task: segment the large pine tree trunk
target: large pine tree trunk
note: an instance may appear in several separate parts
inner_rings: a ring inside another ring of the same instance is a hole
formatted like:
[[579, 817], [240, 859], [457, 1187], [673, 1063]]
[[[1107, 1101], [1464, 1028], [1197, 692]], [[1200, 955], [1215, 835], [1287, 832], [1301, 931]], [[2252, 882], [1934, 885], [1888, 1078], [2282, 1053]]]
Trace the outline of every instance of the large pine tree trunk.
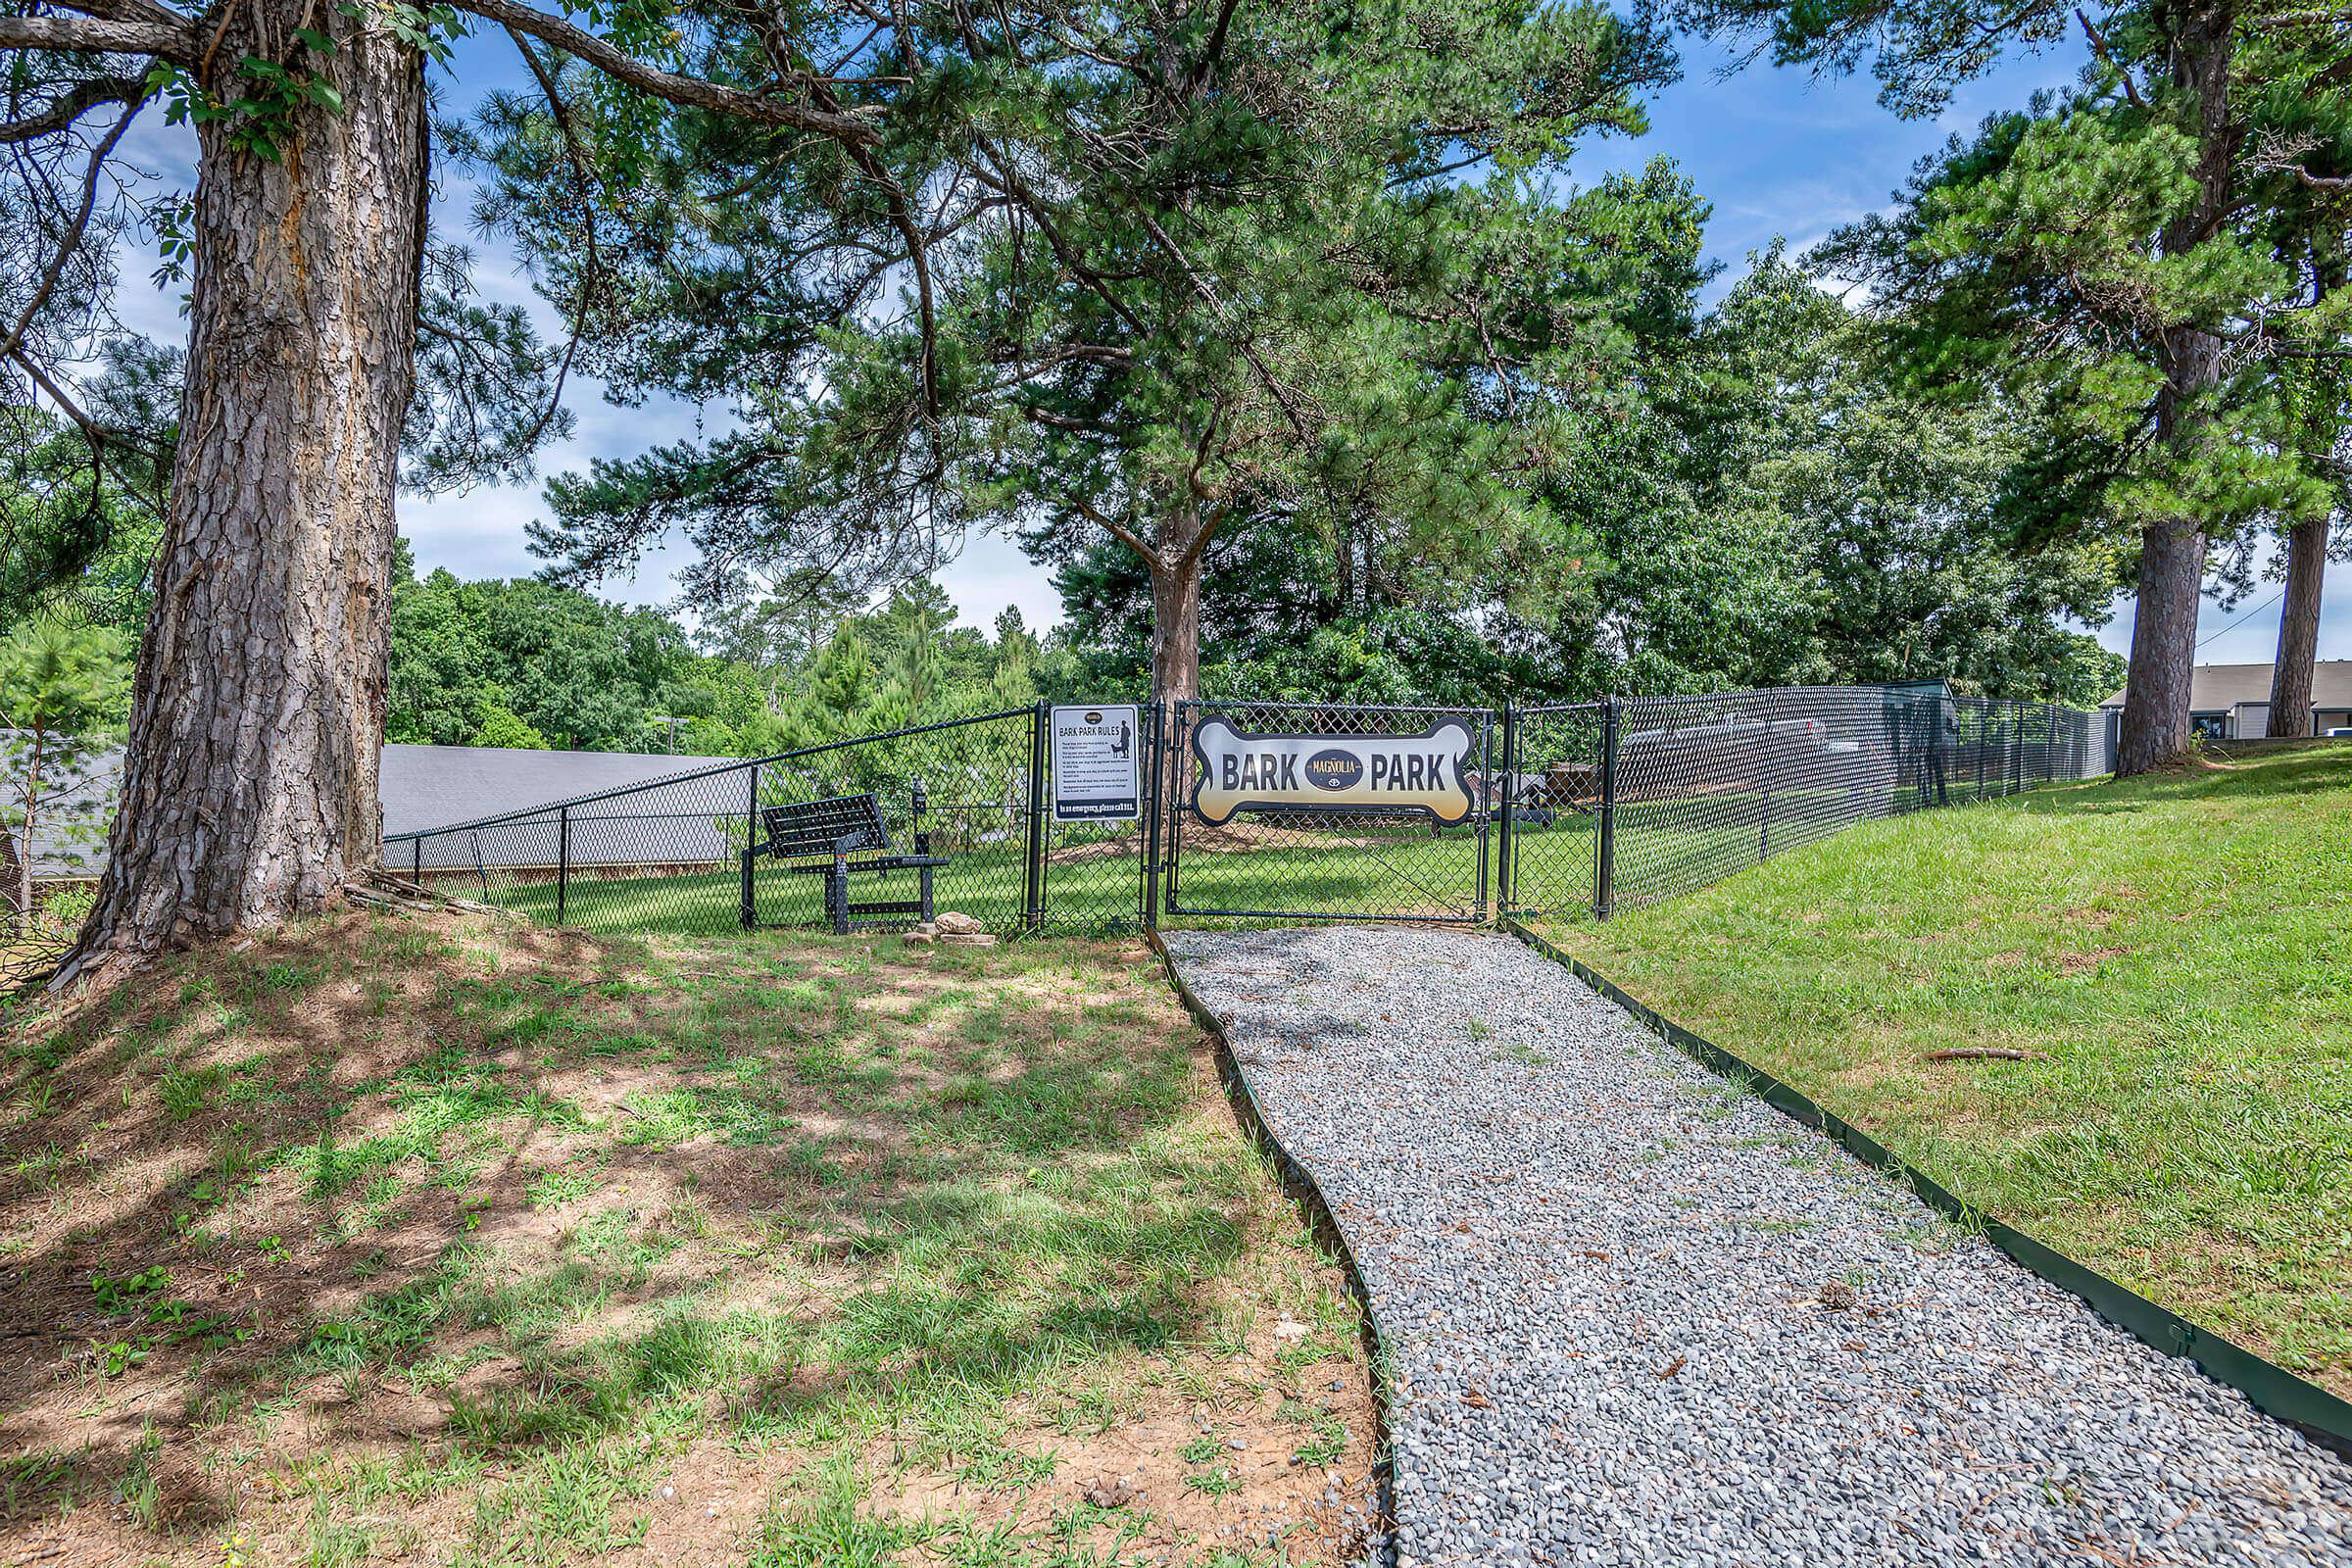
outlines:
[[2313, 692], [2329, 519], [2323, 517], [2296, 525], [2288, 534], [2285, 588], [2274, 672], [2267, 735], [2279, 738], [2302, 737], [2313, 733]]
[[1201, 567], [1198, 556], [1168, 564], [1152, 563], [1151, 574], [1153, 594], [1152, 694], [1162, 701], [1189, 700], [1199, 696], [1200, 625]]
[[1143, 553], [1153, 592], [1152, 696], [1164, 702], [1196, 699], [1200, 692], [1200, 618], [1205, 549], [1222, 522], [1222, 514], [1203, 509], [1197, 497], [1188, 496], [1174, 504], [1162, 521], [1154, 549]]
[[[236, 92], [235, 63], [252, 55], [318, 73], [341, 91], [342, 113], [302, 110], [274, 162], [229, 144], [239, 119], [200, 127], [190, 348], [172, 507], [134, 695], [121, 807], [81, 957], [204, 941], [318, 912], [379, 853], [378, 774], [399, 434], [414, 389], [414, 341], [425, 215], [426, 101], [417, 54], [332, 6], [255, 0], [229, 10], [213, 49], [217, 92]], [[304, 24], [333, 33], [342, 48], [323, 61], [301, 49], [291, 31]]]
[[[2205, 539], [2199, 518], [2173, 516], [2153, 518], [2143, 529], [2136, 611], [2117, 774], [2128, 777], [2167, 765], [2186, 756], [2190, 741], [2190, 695], [2199, 596], [2205, 562]], [[2228, 105], [2233, 15], [2232, 0], [2192, 0], [2177, 9], [2172, 55], [2174, 81], [2196, 101], [2199, 118], [2198, 196], [2164, 232], [2163, 248], [2168, 255], [2185, 255], [2217, 231], [2230, 211], [2236, 142]], [[2222, 381], [2224, 344], [2213, 333], [2182, 322], [2163, 332], [2158, 357], [2166, 380], [2157, 407], [2157, 437], [2182, 470], [2198, 466], [2211, 416], [2208, 401]]]
[[2190, 692], [2195, 635], [2205, 557], [2204, 537], [2192, 524], [2166, 518], [2143, 529], [2131, 662], [2116, 772], [2119, 777], [2148, 772], [2181, 758], [2190, 743]]
[[[2116, 772], [2121, 778], [2167, 766], [2188, 754], [2191, 738], [2191, 694], [2198, 614], [2206, 557], [2206, 539], [2194, 519], [2160, 516], [2143, 527], [2130, 667]], [[2158, 438], [2183, 454], [2192, 453], [2206, 419], [2197, 401], [2219, 383], [2223, 344], [2209, 333], [2182, 327], [2168, 335], [2164, 356], [2169, 380], [2158, 410]]]

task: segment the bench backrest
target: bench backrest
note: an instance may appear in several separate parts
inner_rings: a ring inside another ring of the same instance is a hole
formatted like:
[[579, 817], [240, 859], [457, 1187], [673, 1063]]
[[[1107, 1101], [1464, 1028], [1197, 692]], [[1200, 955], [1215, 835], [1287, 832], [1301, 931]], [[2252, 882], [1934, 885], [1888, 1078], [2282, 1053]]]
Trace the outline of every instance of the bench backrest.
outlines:
[[765, 852], [781, 859], [832, 856], [844, 838], [855, 836], [855, 842], [845, 847], [854, 852], [888, 850], [890, 840], [875, 797], [871, 792], [763, 808], [760, 813], [766, 836]]

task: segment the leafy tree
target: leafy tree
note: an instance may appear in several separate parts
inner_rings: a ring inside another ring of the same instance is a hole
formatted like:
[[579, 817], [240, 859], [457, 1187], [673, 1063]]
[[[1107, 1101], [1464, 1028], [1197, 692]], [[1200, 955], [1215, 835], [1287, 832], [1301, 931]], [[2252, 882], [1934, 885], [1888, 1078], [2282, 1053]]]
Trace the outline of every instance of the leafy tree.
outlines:
[[2346, 321], [2341, 301], [2315, 300], [2307, 273], [2263, 235], [2283, 185], [2329, 187], [2341, 146], [2328, 136], [2284, 127], [2316, 106], [2330, 128], [2341, 124], [2348, 79], [2341, 16], [2270, 0], [2172, 0], [2108, 7], [2099, 22], [2058, 0], [1926, 5], [1912, 0], [1685, 0], [1687, 19], [1759, 38], [1776, 62], [1844, 72], [1869, 57], [1890, 107], [1914, 116], [1940, 110], [1958, 81], [1986, 68], [2006, 46], [2049, 44], [2077, 18], [2096, 57], [2078, 91], [1994, 120], [1922, 168], [1891, 212], [1843, 231], [1822, 254], [1826, 264], [1870, 285], [1875, 309], [1906, 335], [1905, 354], [1928, 378], [1989, 384], [2032, 414], [2045, 431], [2042, 448], [2020, 465], [2039, 525], [2054, 530], [2112, 515], [2138, 533], [2138, 594], [2121, 772], [2145, 772], [2185, 753], [2196, 614], [2209, 545], [2262, 517], [2325, 510], [2325, 490], [2300, 462], [2270, 368], [2284, 360], [2341, 355]]
[[899, 688], [908, 713], [925, 711], [938, 703], [949, 675], [948, 644], [952, 638], [966, 646], [978, 636], [967, 630], [956, 639], [952, 625], [956, 612], [937, 583], [926, 578], [897, 588], [874, 619], [887, 678]]
[[[2267, 733], [2275, 737], [2304, 736], [2309, 730], [2327, 561], [2352, 554], [2352, 360], [2314, 358], [2287, 361], [2277, 368], [2282, 416], [2296, 461], [2325, 487], [2328, 502], [2304, 514], [2271, 519], [2280, 546], [2275, 569], [2284, 584], [2275, 663]], [[2299, 94], [2266, 105], [2273, 122], [2265, 130], [2275, 149], [2294, 149], [2302, 156], [2298, 174], [2275, 172], [2276, 198], [2265, 230], [2276, 254], [2310, 278], [2314, 308], [2323, 310], [2352, 282], [2352, 128], [2343, 95]], [[2325, 167], [2326, 174], [2309, 173], [2310, 167]]]
[[[606, 604], [577, 591], [534, 580], [462, 582], [444, 569], [404, 582], [395, 589], [391, 625], [386, 739], [436, 744], [530, 745], [592, 750], [663, 749], [669, 738], [653, 716], [716, 717], [721, 736], [741, 721], [760, 706], [756, 680], [724, 676], [725, 663], [695, 656], [681, 627], [660, 612]], [[495, 728], [506, 740], [477, 739]]]
[[157, 394], [177, 389], [176, 360], [135, 339], [107, 345], [103, 371], [86, 379], [91, 409], [122, 436], [100, 462], [81, 433], [51, 410], [32, 402], [0, 405], [0, 624], [13, 625], [33, 615], [53, 615], [116, 628], [135, 637], [147, 618], [173, 431]]
[[[707, 563], [697, 593], [716, 598], [746, 566], [778, 576], [820, 561], [927, 563], [973, 524], [1023, 530], [1064, 560], [1106, 538], [1131, 553], [1153, 588], [1153, 688], [1173, 697], [1195, 692], [1205, 553], [1226, 529], [1264, 516], [1329, 541], [1372, 525], [1399, 530], [1438, 582], [1472, 572], [1527, 584], [1554, 555], [1556, 529], [1514, 480], [1550, 411], [1536, 383], [1589, 367], [1556, 354], [1566, 322], [1511, 319], [1482, 294], [1484, 274], [1508, 258], [1535, 273], [1560, 240], [1552, 215], [1527, 189], [1590, 132], [1640, 128], [1639, 93], [1673, 77], [1672, 59], [1655, 33], [1592, 4], [1416, 3], [1175, 6], [1129, 1], [1102, 7], [971, 8], [937, 29], [917, 22], [898, 30], [902, 69], [918, 77], [971, 61], [930, 104], [941, 129], [924, 226], [957, 238], [915, 272], [931, 332], [910, 331], [906, 315], [821, 318], [796, 302], [753, 315], [740, 308], [742, 283], [777, 272], [806, 235], [788, 220], [790, 188], [711, 143], [704, 166], [672, 172], [680, 185], [747, 193], [720, 240], [694, 254], [670, 247], [638, 275], [667, 325], [613, 349], [623, 382], [692, 397], [756, 385], [733, 409], [736, 430], [550, 486], [554, 521], [536, 539], [565, 572], [592, 574], [634, 558], [657, 533], [682, 528]], [[499, 214], [550, 265], [582, 253], [584, 216], [567, 201], [539, 118], [499, 115], [480, 150], [504, 182]], [[1484, 385], [1506, 381], [1510, 419], [1479, 417]], [[1474, 167], [1492, 172], [1487, 186], [1456, 184]]]
[[488, 705], [482, 725], [466, 744], [479, 747], [514, 749], [548, 749], [547, 737], [502, 704]]
[[[1470, 581], [1432, 588], [1408, 539], [1372, 530], [1357, 535], [1350, 571], [1342, 553], [1305, 549], [1286, 520], [1255, 520], [1225, 532], [1205, 555], [1203, 689], [1215, 696], [1484, 704], [1590, 699], [1602, 694], [1941, 676], [1995, 695], [2096, 701], [2117, 683], [2058, 621], [2103, 617], [2118, 579], [2115, 553], [2098, 540], [2021, 545], [1996, 502], [2020, 439], [1995, 407], [1944, 406], [1906, 391], [1877, 332], [1772, 251], [1713, 313], [1700, 314], [1697, 233], [1674, 182], [1653, 178], [1577, 216], [1594, 234], [1577, 250], [1612, 271], [1571, 279], [1554, 268], [1551, 306], [1615, 354], [1608, 380], [1637, 390], [1597, 401], [1553, 427], [1564, 457], [1537, 476], [1542, 502], [1583, 541], [1549, 575], [1556, 599], [1528, 615], [1514, 614], [1507, 584]], [[1095, 549], [1062, 565], [1057, 579], [1096, 690], [1117, 689], [1139, 667], [1150, 585], [1125, 553]]]
[[[917, 127], [898, 131], [900, 104], [928, 105], [973, 59], [958, 51], [916, 69], [865, 0], [798, 0], [779, 9], [624, 1], [591, 9], [587, 27], [514, 0], [260, 0], [201, 8], [186, 0], [9, 0], [0, 7], [0, 143], [10, 147], [0, 223], [0, 373], [74, 424], [96, 464], [127, 466], [139, 437], [84, 405], [72, 372], [122, 334], [111, 305], [122, 239], [151, 234], [171, 275], [192, 283], [182, 409], [111, 857], [83, 946], [84, 956], [213, 938], [318, 910], [377, 852], [376, 735], [382, 725], [395, 488], [520, 471], [537, 443], [564, 426], [557, 391], [587, 351], [540, 345], [521, 312], [471, 295], [468, 257], [429, 233], [430, 66], [450, 62], [452, 37], [480, 25], [511, 39], [543, 93], [550, 169], [590, 222], [657, 231], [679, 216], [656, 196], [654, 170], [705, 164], [704, 147], [722, 143], [789, 188], [794, 241], [772, 281], [834, 321], [865, 302], [882, 271], [911, 262], [919, 294], [931, 231], [915, 223], [909, 194], [933, 166]], [[151, 110], [193, 133], [194, 189], [159, 190], [126, 160], [133, 124]], [[553, 271], [567, 325], [590, 328], [623, 300], [601, 243]], [[891, 20], [951, 36], [961, 5], [898, 5]]]
[[103, 832], [103, 816], [84, 808], [59, 815], [53, 804], [90, 784], [92, 766], [111, 746], [110, 727], [121, 722], [129, 677], [125, 638], [114, 629], [40, 618], [18, 623], [0, 642], [0, 820], [1, 845], [12, 873], [6, 895], [17, 930], [35, 917], [34, 883], [38, 846], [45, 841], [60, 857], [74, 858]]
[[876, 675], [866, 642], [854, 623], [845, 623], [812, 662], [807, 688], [808, 701], [819, 716], [819, 729], [827, 739], [847, 732], [850, 716], [863, 709], [876, 692]]
[[1018, 608], [1009, 606], [996, 618], [994, 627], [996, 635], [989, 674], [990, 694], [997, 705], [1007, 708], [1029, 705], [1038, 699], [1037, 675], [1041, 650]]
[[[1709, 503], [1737, 535], [1759, 543], [1770, 562], [1733, 561], [1771, 589], [1738, 644], [1739, 664], [1724, 672], [1740, 685], [1831, 684], [1946, 678], [1966, 689], [2005, 697], [2094, 702], [2115, 688], [2112, 669], [2081, 668], [2080, 637], [2060, 623], [2103, 621], [2122, 573], [2116, 552], [2103, 537], [2023, 538], [2001, 506], [2004, 483], [2033, 435], [1998, 402], [1937, 402], [1906, 390], [1893, 357], [1905, 346], [1853, 315], [1772, 252], [1735, 289], [1711, 322], [1710, 371], [1723, 396], [1710, 406], [1725, 467]], [[1758, 602], [1754, 582], [1716, 590], [1725, 605]]]

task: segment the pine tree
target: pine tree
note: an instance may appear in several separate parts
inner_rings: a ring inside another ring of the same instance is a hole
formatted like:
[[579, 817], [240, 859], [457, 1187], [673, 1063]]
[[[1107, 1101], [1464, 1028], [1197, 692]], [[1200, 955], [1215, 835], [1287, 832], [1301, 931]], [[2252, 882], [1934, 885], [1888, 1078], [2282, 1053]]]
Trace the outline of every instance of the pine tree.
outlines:
[[1824, 265], [1871, 285], [1874, 309], [1909, 333], [1909, 352], [1926, 378], [1992, 386], [2041, 419], [2050, 440], [2022, 474], [2044, 530], [2118, 518], [2137, 536], [2137, 599], [2120, 773], [2146, 772], [2185, 754], [2197, 611], [2210, 549], [2265, 516], [2305, 516], [2327, 508], [2326, 488], [2301, 462], [2277, 390], [2279, 365], [2347, 352], [2342, 297], [2315, 299], [2308, 265], [2270, 242], [2268, 230], [2286, 191], [2345, 189], [2344, 114], [2352, 76], [2345, 17], [2277, 0], [2171, 0], [2107, 8], [2100, 21], [2060, 1], [1926, 3], [1922, 0], [1685, 0], [1686, 20], [1750, 36], [1777, 62], [1845, 72], [1869, 57], [1889, 107], [1913, 116], [1940, 110], [1958, 81], [1987, 68], [2007, 47], [2048, 45], [2078, 22], [2095, 56], [2079, 90], [1995, 119], [1922, 168], [1890, 215], [1848, 229], [1824, 251]]
[[41, 843], [53, 839], [61, 855], [77, 858], [81, 841], [93, 837], [102, 819], [86, 814], [60, 822], [53, 802], [90, 782], [91, 767], [112, 739], [108, 729], [120, 720], [129, 678], [125, 638], [109, 627], [73, 625], [48, 617], [19, 623], [0, 643], [0, 832], [14, 875], [5, 893], [13, 924], [20, 928], [36, 914], [34, 883]]
[[[319, 911], [378, 854], [377, 739], [383, 728], [395, 490], [523, 471], [539, 444], [567, 426], [557, 393], [620, 300], [609, 263], [676, 210], [642, 198], [656, 168], [702, 165], [704, 147], [722, 143], [794, 190], [796, 240], [769, 280], [832, 321], [855, 313], [867, 261], [896, 247], [921, 294], [929, 231], [911, 214], [930, 158], [921, 135], [893, 135], [899, 105], [929, 100], [972, 56], [950, 41], [915, 79], [864, 0], [795, 0], [778, 8], [631, 0], [590, 8], [586, 26], [516, 0], [246, 0], [215, 7], [190, 0], [28, 0], [0, 13], [0, 62], [7, 70], [0, 201], [0, 365], [72, 425], [114, 485], [146, 464], [172, 473], [108, 865], [82, 945], [83, 956], [208, 940]], [[428, 231], [435, 123], [426, 73], [451, 63], [453, 38], [476, 26], [513, 44], [536, 87], [551, 176], [599, 231], [556, 270], [559, 309], [580, 343], [541, 344], [522, 310], [474, 297], [466, 253]], [[120, 334], [109, 308], [119, 243], [139, 229], [157, 235], [167, 273], [187, 284], [189, 331], [176, 427], [166, 453], [145, 429], [88, 405], [77, 369]], [[196, 174], [192, 190], [157, 189], [128, 159], [141, 116], [190, 127]], [[895, 14], [949, 41], [960, 5], [907, 3]], [[927, 385], [937, 367], [928, 347], [915, 355]]]
[[[791, 213], [794, 190], [718, 139], [684, 183], [749, 193], [704, 249], [650, 253], [634, 281], [668, 325], [612, 346], [612, 372], [630, 387], [703, 398], [756, 385], [730, 408], [736, 431], [556, 482], [539, 545], [567, 572], [594, 574], [634, 557], [656, 533], [682, 526], [708, 564], [690, 586], [715, 600], [742, 569], [781, 577], [814, 562], [869, 573], [883, 561], [926, 564], [976, 525], [1017, 531], [1062, 557], [1106, 540], [1129, 552], [1152, 585], [1153, 689], [1168, 697], [1198, 692], [1202, 562], [1219, 534], [1247, 518], [1281, 517], [1303, 542], [1369, 518], [1427, 544], [1432, 558], [1511, 564], [1522, 582], [1560, 553], [1558, 523], [1518, 478], [1548, 448], [1549, 389], [1589, 393], [1596, 346], [1493, 299], [1487, 274], [1563, 243], [1535, 187], [1562, 169], [1583, 136], [1641, 128], [1640, 95], [1676, 74], [1661, 35], [1592, 1], [1388, 0], [1347, 5], [1121, 4], [960, 8], [954, 24], [900, 32], [905, 70], [938, 74], [934, 230], [957, 236], [916, 276], [929, 292], [898, 309], [822, 317], [790, 298], [747, 311], [744, 288], [782, 270], [806, 234]], [[503, 194], [494, 210], [527, 253], [555, 269], [583, 251], [582, 222], [544, 126], [524, 117], [490, 125], [479, 148]], [[1481, 396], [1510, 382], [1512, 417], [1491, 418]]]

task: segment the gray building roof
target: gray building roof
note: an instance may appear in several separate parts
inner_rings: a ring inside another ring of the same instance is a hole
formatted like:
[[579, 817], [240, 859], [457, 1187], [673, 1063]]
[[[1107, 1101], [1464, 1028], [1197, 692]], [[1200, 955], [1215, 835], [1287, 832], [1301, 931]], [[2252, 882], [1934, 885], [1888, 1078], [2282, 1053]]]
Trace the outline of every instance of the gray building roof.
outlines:
[[[388, 744], [382, 748], [380, 792], [386, 836], [466, 822], [723, 765], [731, 760], [677, 756]], [[33, 833], [34, 868], [42, 876], [94, 875], [103, 859], [105, 835], [120, 782], [121, 753], [111, 752], [93, 759], [77, 787], [47, 802]], [[531, 863], [554, 855], [552, 828], [546, 833], [483, 834], [465, 851], [469, 862], [476, 852], [493, 863]], [[715, 830], [694, 837], [697, 855], [718, 843]]]
[[[2191, 711], [2227, 711], [2241, 704], [2268, 704], [2272, 693], [2273, 663], [2197, 664], [2193, 669], [2190, 703]], [[2313, 706], [2326, 710], [2352, 709], [2352, 660], [2318, 661], [2313, 681]], [[2129, 684], [2102, 702], [2102, 708], [2119, 708], [2124, 704]]]

